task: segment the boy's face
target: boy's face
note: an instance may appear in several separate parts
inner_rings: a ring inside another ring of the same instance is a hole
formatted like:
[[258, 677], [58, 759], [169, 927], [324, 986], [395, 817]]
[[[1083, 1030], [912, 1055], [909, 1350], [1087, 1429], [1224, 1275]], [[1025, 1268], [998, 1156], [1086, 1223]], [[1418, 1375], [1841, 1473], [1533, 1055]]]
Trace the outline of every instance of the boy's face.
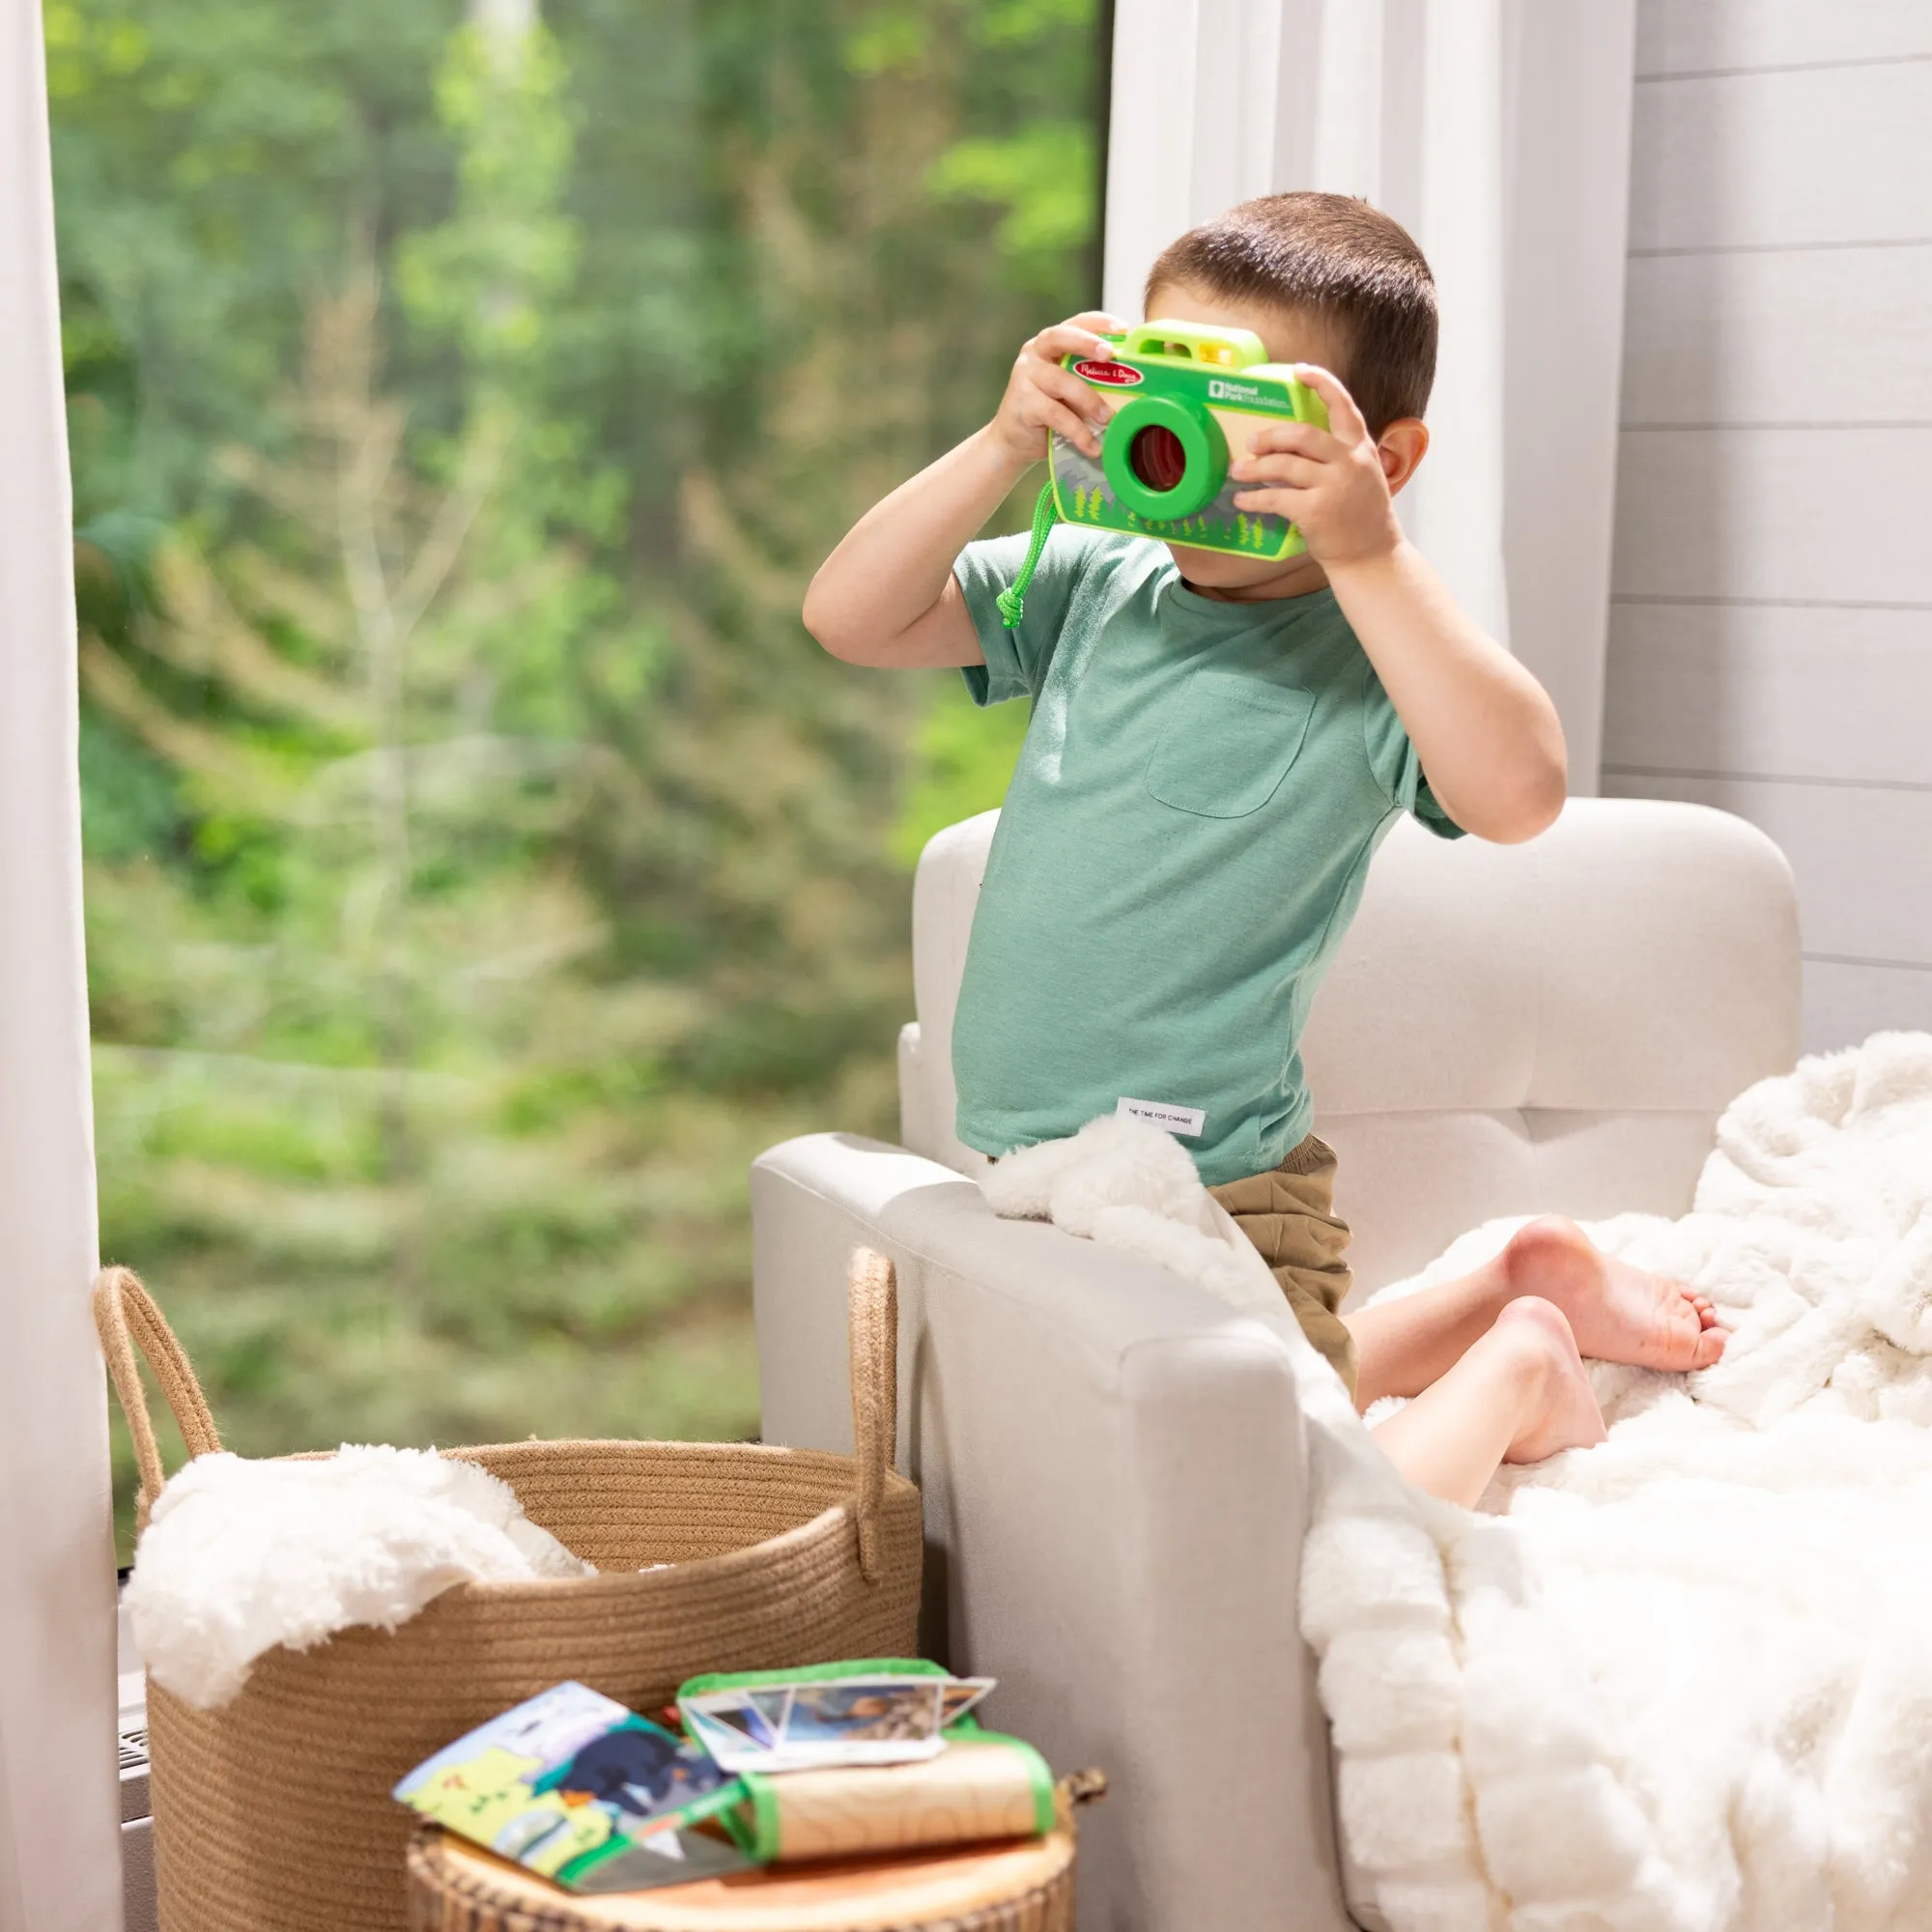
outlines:
[[[1271, 362], [1289, 364], [1308, 361], [1346, 377], [1344, 345], [1333, 331], [1313, 317], [1272, 307], [1230, 301], [1179, 284], [1163, 284], [1151, 291], [1146, 319], [1172, 320], [1217, 327], [1247, 329], [1262, 339]], [[1319, 588], [1324, 576], [1305, 554], [1285, 563], [1170, 543], [1168, 547], [1185, 582], [1209, 590], [1236, 591], [1263, 583], [1307, 575], [1310, 589]]]

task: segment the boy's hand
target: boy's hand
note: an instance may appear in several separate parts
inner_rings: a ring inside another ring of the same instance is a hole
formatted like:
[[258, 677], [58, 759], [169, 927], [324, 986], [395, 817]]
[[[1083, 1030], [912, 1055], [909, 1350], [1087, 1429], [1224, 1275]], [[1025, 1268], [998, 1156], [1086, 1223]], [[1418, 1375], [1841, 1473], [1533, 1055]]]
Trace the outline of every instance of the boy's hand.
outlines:
[[1301, 530], [1311, 556], [1324, 567], [1344, 565], [1392, 551], [1402, 538], [1377, 441], [1343, 384], [1327, 370], [1304, 364], [1295, 366], [1295, 376], [1323, 399], [1330, 419], [1328, 431], [1304, 423], [1269, 424], [1253, 437], [1249, 455], [1230, 465], [1229, 477], [1245, 487], [1233, 497], [1237, 508], [1289, 517]]
[[1099, 432], [1111, 413], [1111, 402], [1060, 363], [1061, 357], [1069, 354], [1108, 357], [1114, 346], [1101, 339], [1100, 331], [1119, 333], [1127, 326], [1101, 312], [1087, 312], [1043, 330], [1028, 341], [1016, 357], [1002, 403], [989, 429], [1000, 446], [1021, 468], [1045, 456], [1047, 433], [1061, 433], [1090, 457], [1099, 456]]

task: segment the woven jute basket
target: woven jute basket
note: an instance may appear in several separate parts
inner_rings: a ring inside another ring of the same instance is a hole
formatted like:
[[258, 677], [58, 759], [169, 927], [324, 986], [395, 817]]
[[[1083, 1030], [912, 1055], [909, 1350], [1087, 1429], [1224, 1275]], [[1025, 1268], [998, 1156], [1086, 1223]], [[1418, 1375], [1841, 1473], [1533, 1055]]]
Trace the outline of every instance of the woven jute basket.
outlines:
[[[443, 1451], [481, 1463], [512, 1486], [529, 1517], [604, 1573], [586, 1579], [456, 1585], [393, 1633], [355, 1628], [303, 1653], [278, 1647], [258, 1660], [242, 1692], [221, 1709], [195, 1710], [149, 1679], [149, 1723], [160, 1932], [403, 1932], [408, 1922], [406, 1854], [412, 1821], [388, 1793], [412, 1766], [494, 1715], [564, 1679], [577, 1679], [646, 1714], [661, 1710], [693, 1674], [914, 1653], [922, 1561], [919, 1491], [890, 1467], [895, 1438], [896, 1302], [891, 1263], [860, 1250], [850, 1279], [850, 1351], [855, 1456], [750, 1444], [688, 1444], [615, 1440], [534, 1441]], [[190, 1364], [153, 1300], [130, 1270], [109, 1267], [95, 1282], [94, 1310], [109, 1371], [129, 1423], [140, 1473], [140, 1525], [165, 1479], [134, 1356], [147, 1358], [192, 1457], [219, 1451], [219, 1438]]]
[[409, 1851], [411, 1932], [1074, 1932], [1076, 1854], [1073, 1806], [1105, 1792], [1105, 1777], [1090, 1771], [1063, 1780], [1057, 1791], [1057, 1828], [1039, 1838], [988, 1846], [774, 1868], [654, 1891], [595, 1897], [574, 1897], [434, 1826], [419, 1831]]

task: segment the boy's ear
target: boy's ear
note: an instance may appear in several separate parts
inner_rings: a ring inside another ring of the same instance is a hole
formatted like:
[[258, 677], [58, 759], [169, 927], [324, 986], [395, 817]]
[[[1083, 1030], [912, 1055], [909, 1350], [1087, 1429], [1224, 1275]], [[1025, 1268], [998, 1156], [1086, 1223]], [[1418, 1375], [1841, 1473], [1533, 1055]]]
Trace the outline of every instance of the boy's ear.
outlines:
[[1378, 439], [1378, 453], [1391, 495], [1398, 494], [1415, 472], [1429, 448], [1430, 433], [1425, 423], [1418, 418], [1400, 418], [1388, 424]]

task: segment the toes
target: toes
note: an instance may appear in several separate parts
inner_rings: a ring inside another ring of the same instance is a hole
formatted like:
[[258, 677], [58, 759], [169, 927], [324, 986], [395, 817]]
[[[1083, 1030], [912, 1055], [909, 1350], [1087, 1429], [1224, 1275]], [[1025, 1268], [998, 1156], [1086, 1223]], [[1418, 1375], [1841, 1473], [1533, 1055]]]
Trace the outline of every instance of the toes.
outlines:
[[1700, 1328], [1709, 1329], [1717, 1325], [1719, 1318], [1714, 1304], [1708, 1295], [1686, 1288], [1680, 1290], [1682, 1299], [1694, 1312]]
[[1693, 1359], [1691, 1365], [1692, 1369], [1705, 1369], [1713, 1366], [1722, 1357], [1728, 1337], [1725, 1329], [1710, 1327], [1701, 1331], [1697, 1338]]

